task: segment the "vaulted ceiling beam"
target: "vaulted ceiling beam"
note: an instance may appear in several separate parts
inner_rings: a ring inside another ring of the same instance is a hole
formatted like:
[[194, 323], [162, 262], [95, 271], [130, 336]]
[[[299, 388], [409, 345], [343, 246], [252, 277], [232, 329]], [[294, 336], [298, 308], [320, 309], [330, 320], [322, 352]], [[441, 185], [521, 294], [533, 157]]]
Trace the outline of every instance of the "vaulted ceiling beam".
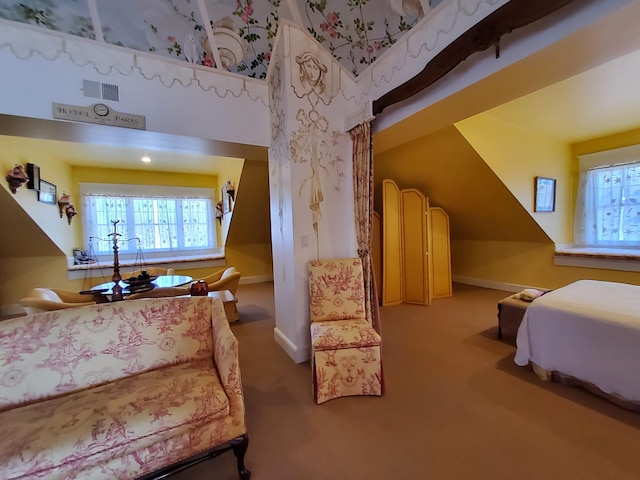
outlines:
[[440, 52], [429, 62], [421, 72], [408, 81], [385, 94], [373, 102], [373, 114], [377, 115], [390, 106], [413, 96], [436, 82], [469, 56], [476, 52], [483, 51], [492, 46], [496, 46], [496, 56], [499, 56], [499, 41], [502, 36], [518, 28], [525, 26], [550, 14], [572, 2], [574, 0], [547, 0], [543, 1], [521, 0], [511, 0], [468, 30]]

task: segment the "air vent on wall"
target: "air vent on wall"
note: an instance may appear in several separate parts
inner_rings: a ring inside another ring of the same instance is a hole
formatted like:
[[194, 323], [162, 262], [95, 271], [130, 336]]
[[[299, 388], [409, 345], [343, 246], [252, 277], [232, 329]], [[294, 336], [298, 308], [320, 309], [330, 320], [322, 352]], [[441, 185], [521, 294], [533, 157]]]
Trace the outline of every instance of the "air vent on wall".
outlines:
[[119, 101], [119, 86], [112, 84], [108, 84], [87, 80], [83, 80], [83, 88], [84, 96], [94, 98], [115, 101]]
[[95, 81], [83, 80], [83, 88], [84, 96], [87, 97], [97, 98], [101, 98], [100, 83]]
[[102, 98], [106, 100], [119, 101], [119, 91], [117, 85], [110, 84], [106, 84], [102, 83]]

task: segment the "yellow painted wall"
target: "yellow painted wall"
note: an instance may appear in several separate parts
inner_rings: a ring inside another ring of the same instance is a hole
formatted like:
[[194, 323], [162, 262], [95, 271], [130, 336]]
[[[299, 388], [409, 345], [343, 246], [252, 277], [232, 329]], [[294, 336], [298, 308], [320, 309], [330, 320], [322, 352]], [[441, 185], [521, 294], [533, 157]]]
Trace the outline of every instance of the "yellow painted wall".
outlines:
[[30, 289], [38, 287], [50, 287], [79, 292], [82, 288], [82, 280], [67, 280], [67, 261], [65, 256], [32, 257], [21, 257], [1, 258], [0, 263], [3, 272], [9, 272], [9, 281], [1, 282], [2, 290], [0, 298], [0, 306], [16, 304], [20, 298], [24, 297]]
[[580, 279], [588, 279], [619, 282], [640, 285], [640, 273], [612, 270], [559, 266], [553, 264], [554, 247], [552, 243], [543, 244], [532, 242], [459, 241], [452, 241], [452, 269], [457, 280], [470, 283], [481, 280], [489, 284], [493, 283], [547, 289], [554, 289]]
[[[65, 252], [71, 254], [74, 243], [74, 229], [77, 222], [69, 226], [66, 218], [60, 218], [58, 206], [39, 202], [37, 192], [29, 189], [24, 185], [14, 194], [10, 193], [6, 182], [2, 182], [8, 195], [3, 194], [2, 210], [12, 211], [11, 217], [3, 223], [5, 230], [1, 235], [0, 246], [0, 306], [16, 303], [30, 289], [37, 286], [54, 285], [65, 288], [76, 283], [66, 281], [67, 263]], [[35, 163], [41, 167], [40, 175], [42, 179], [56, 185], [59, 194], [69, 191], [72, 183], [70, 166], [62, 159], [52, 157], [46, 147], [46, 142], [36, 140], [30, 141], [14, 137], [0, 136], [0, 164], [5, 172], [17, 164]]]
[[[65, 192], [69, 193], [72, 185], [70, 165], [61, 158], [52, 157], [47, 149], [47, 142], [35, 139], [27, 140], [18, 137], [0, 136], [0, 164], [5, 172], [13, 168], [16, 163], [26, 167], [27, 162], [39, 165], [41, 179], [56, 185], [58, 196]], [[58, 206], [43, 203], [38, 201], [38, 193], [34, 190], [29, 190], [25, 184], [14, 194], [9, 194], [37, 224], [59, 250], [70, 255], [74, 244], [74, 231], [75, 225], [69, 226], [66, 218], [60, 218]], [[22, 235], [20, 226], [16, 225], [11, 241], [19, 241], [24, 253], [37, 252], [37, 240], [30, 235]], [[9, 191], [7, 183], [2, 181], [3, 188]]]
[[[571, 222], [564, 219], [569, 225], [554, 224], [554, 218], [566, 218], [572, 214], [575, 194], [577, 158], [562, 158], [563, 147], [541, 140], [541, 149], [534, 148], [535, 140], [526, 132], [516, 132], [490, 118], [485, 125], [475, 120], [461, 129], [450, 127], [380, 154], [375, 154], [376, 211], [381, 197], [378, 186], [384, 178], [392, 178], [402, 188], [416, 187], [429, 197], [432, 205], [443, 207], [450, 217], [451, 229], [452, 272], [455, 280], [471, 283], [548, 288], [556, 288], [579, 279], [592, 279], [640, 284], [640, 273], [599, 269], [557, 266], [553, 264], [554, 243], [544, 231], [542, 225], [561, 242], [567, 237]], [[533, 179], [535, 175], [554, 177], [566, 185], [558, 196], [571, 206], [562, 206], [567, 212], [558, 211], [541, 221], [531, 211], [533, 199]], [[585, 142], [574, 146], [574, 153], [579, 154], [640, 143], [640, 130], [596, 141]], [[560, 156], [559, 163], [563, 168], [551, 163], [539, 167], [537, 163], [544, 154]], [[530, 155], [517, 142], [522, 142], [535, 152]], [[493, 158], [485, 161], [478, 150], [487, 152]], [[468, 133], [473, 125], [476, 130], [467, 139], [462, 133]], [[474, 142], [483, 146], [476, 149]], [[505, 136], [514, 139], [504, 141]]]
[[[574, 206], [573, 193], [575, 185], [572, 173], [578, 169], [573, 165], [570, 148], [562, 141], [546, 138], [498, 119], [487, 113], [483, 113], [457, 123], [455, 126], [518, 200], [525, 209], [556, 244], [572, 243], [573, 233], [572, 223]], [[556, 179], [556, 205], [555, 212], [534, 212], [534, 179], [538, 176]]]
[[241, 179], [234, 183], [236, 189], [233, 219], [229, 229], [226, 244], [225, 253], [227, 264], [235, 266], [241, 273], [250, 271], [257, 276], [271, 276], [273, 268], [271, 242], [269, 174], [268, 162], [251, 160], [245, 160]]
[[580, 155], [615, 149], [640, 144], [640, 128], [618, 133], [577, 143], [572, 146], [572, 152], [576, 157]]
[[450, 218], [451, 238], [463, 240], [499, 240], [548, 242], [549, 238], [484, 160], [455, 127], [451, 126], [381, 154], [374, 154], [375, 196], [376, 211], [381, 212], [381, 185], [383, 179], [388, 178], [396, 182], [400, 189], [415, 188], [429, 198], [431, 207], [442, 207]]

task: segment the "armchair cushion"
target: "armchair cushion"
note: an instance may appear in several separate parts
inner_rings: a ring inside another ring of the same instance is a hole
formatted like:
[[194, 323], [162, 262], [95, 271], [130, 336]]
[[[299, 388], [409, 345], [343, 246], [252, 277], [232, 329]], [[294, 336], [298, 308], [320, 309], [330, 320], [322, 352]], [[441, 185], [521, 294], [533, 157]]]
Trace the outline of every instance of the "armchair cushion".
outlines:
[[[115, 382], [0, 413], [0, 432], [11, 441], [2, 455], [3, 463], [15, 474], [28, 475], [34, 464], [24, 459], [37, 451], [40, 465], [48, 467], [38, 472], [61, 470], [71, 474], [76, 467], [92, 463], [91, 457], [109, 459], [114, 452], [124, 448], [137, 450], [190, 431], [193, 425], [203, 424], [229, 415], [229, 402], [222, 388], [214, 364], [210, 361], [185, 363], [151, 371]], [[201, 439], [203, 451], [208, 445], [208, 441]], [[42, 417], [47, 417], [45, 430], [43, 426]]]
[[28, 314], [71, 308], [75, 308], [81, 306], [92, 305], [96, 303], [91, 296], [83, 295], [78, 293], [59, 289], [39, 288], [34, 288], [29, 291], [26, 297], [18, 301], [25, 309]]
[[370, 324], [363, 319], [357, 320], [339, 320], [323, 322], [312, 322], [311, 329], [312, 346], [315, 351], [319, 351], [333, 349], [356, 348], [374, 346], [380, 345], [381, 340], [380, 336]]
[[370, 347], [338, 349], [334, 350], [316, 351], [314, 355], [314, 386], [316, 401], [319, 404], [338, 397], [354, 395], [365, 395], [382, 396], [384, 388], [381, 359], [381, 349], [379, 345]]

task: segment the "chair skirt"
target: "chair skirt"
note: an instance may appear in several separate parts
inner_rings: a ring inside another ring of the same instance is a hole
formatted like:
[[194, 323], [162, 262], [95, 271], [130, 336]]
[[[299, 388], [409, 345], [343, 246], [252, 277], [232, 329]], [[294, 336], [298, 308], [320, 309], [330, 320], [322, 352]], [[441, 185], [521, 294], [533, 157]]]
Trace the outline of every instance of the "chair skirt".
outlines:
[[313, 352], [313, 381], [315, 402], [319, 404], [338, 397], [354, 395], [368, 395], [381, 396], [383, 392], [383, 377], [380, 345], [363, 347], [316, 351]]

